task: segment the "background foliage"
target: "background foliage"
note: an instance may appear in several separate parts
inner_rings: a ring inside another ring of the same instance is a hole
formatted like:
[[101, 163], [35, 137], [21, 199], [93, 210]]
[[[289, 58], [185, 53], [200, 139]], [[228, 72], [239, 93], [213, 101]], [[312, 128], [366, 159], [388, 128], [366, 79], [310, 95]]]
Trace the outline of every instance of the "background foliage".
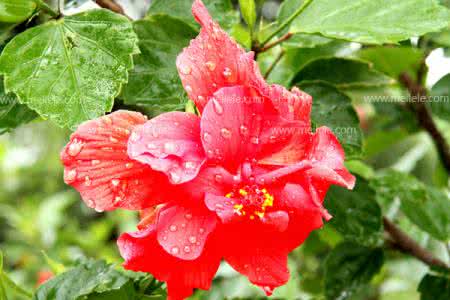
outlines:
[[[337, 134], [346, 152], [346, 165], [358, 178], [354, 192], [333, 186], [324, 202], [334, 218], [323, 229], [313, 232], [304, 245], [291, 253], [289, 264], [292, 276], [288, 284], [275, 291], [273, 299], [322, 299], [439, 300], [450, 299], [450, 210], [449, 187], [450, 159], [450, 63], [443, 66], [445, 73], [437, 82], [428, 76], [430, 58], [437, 54], [450, 56], [450, 2], [446, 0], [284, 0], [203, 0], [214, 17], [246, 50], [255, 50], [260, 68], [269, 82], [300, 87], [314, 97], [312, 117], [314, 127], [327, 125]], [[0, 299], [165, 299], [165, 287], [148, 275], [123, 271], [115, 242], [120, 233], [134, 230], [138, 217], [132, 212], [120, 211], [97, 213], [84, 206], [77, 193], [63, 183], [59, 153], [74, 128], [81, 122], [121, 108], [141, 111], [151, 117], [165, 111], [191, 109], [175, 68], [176, 56], [200, 30], [190, 13], [191, 0], [153, 0], [149, 7], [142, 9], [143, 1], [121, 1], [126, 13], [106, 1], [95, 1], [110, 10], [89, 10], [93, 1], [0, 0], [0, 270]], [[263, 294], [228, 266], [222, 265], [210, 292], [198, 291], [191, 299], [264, 299]], [[56, 277], [39, 286], [49, 272]], [[425, 102], [409, 101], [415, 97], [428, 97]], [[139, 20], [130, 21], [128, 14]]]

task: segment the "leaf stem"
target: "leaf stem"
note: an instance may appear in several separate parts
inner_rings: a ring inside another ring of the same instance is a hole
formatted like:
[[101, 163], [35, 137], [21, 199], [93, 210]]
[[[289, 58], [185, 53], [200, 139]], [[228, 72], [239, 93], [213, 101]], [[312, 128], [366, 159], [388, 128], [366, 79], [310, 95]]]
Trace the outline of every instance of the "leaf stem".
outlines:
[[383, 217], [383, 221], [385, 230], [389, 235], [392, 239], [392, 246], [396, 249], [402, 252], [413, 256], [417, 258], [426, 264], [430, 266], [438, 266], [449, 270], [449, 265], [437, 258], [433, 256], [433, 254], [421, 246], [411, 238], [396, 225], [391, 221], [385, 217]]
[[98, 4], [100, 7], [105, 8], [119, 14], [123, 15], [129, 19], [130, 20], [132, 20], [125, 12], [121, 5], [120, 5], [113, 0], [95, 0], [96, 4]]
[[261, 48], [265, 48], [264, 47], [271, 39], [277, 35], [283, 30], [298, 16], [311, 4], [313, 0], [305, 0], [301, 6], [285, 21], [271, 34], [261, 43]]
[[424, 70], [425, 67], [421, 67], [418, 73], [417, 83], [406, 73], [401, 73], [399, 80], [408, 90], [411, 96], [417, 98], [417, 101], [409, 104], [415, 114], [420, 126], [428, 132], [432, 138], [437, 148], [440, 158], [448, 173], [450, 173], [450, 149], [445, 138], [439, 130], [433, 119], [432, 115], [428, 108], [422, 100], [427, 97], [427, 91], [422, 85]]
[[279, 62], [281, 60], [285, 53], [284, 49], [281, 49], [280, 53], [278, 55], [272, 63], [267, 70], [264, 75], [264, 78], [267, 79], [275, 67]]
[[0, 277], [5, 284], [9, 286], [17, 293], [27, 298], [32, 298], [32, 294], [19, 286], [12, 280], [3, 272], [1, 272], [0, 275]]
[[258, 51], [259, 53], [264, 52], [270, 49], [287, 40], [291, 38], [294, 34], [290, 32], [288, 32], [288, 33], [284, 35], [278, 39], [271, 43], [269, 43], [262, 47], [258, 49]]
[[61, 14], [57, 12], [42, 0], [37, 0], [36, 3], [39, 9], [50, 15], [51, 17], [56, 18], [60, 17], [61, 15]]

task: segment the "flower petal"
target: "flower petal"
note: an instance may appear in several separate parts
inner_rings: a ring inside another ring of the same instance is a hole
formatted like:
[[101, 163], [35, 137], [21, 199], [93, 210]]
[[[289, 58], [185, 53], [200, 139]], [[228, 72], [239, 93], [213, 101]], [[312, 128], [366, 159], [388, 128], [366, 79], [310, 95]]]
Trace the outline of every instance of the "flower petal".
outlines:
[[158, 243], [155, 225], [151, 225], [144, 230], [133, 233], [128, 233], [122, 234], [118, 241], [119, 250], [122, 256], [125, 260], [124, 267], [129, 270], [146, 272], [150, 273], [158, 280], [167, 282], [168, 287], [169, 299], [176, 300], [181, 300], [190, 296], [195, 288], [207, 290], [209, 289], [213, 278], [220, 264], [221, 257], [214, 244], [210, 239], [205, 246], [205, 250], [200, 257], [195, 260], [182, 260], [167, 253]]
[[244, 231], [237, 227], [230, 231], [231, 239], [225, 241], [230, 246], [224, 246], [225, 254], [224, 258], [234, 269], [248, 278], [250, 282], [263, 288], [267, 295], [271, 295], [273, 289], [286, 283], [289, 278], [289, 271], [287, 267], [287, 259], [288, 251], [284, 247], [273, 240], [269, 241], [267, 237], [257, 231], [252, 233]]
[[205, 106], [201, 121], [202, 142], [208, 159], [233, 171], [246, 160], [251, 160], [260, 158], [276, 152], [285, 145], [298, 130], [302, 130], [303, 123], [296, 121], [290, 121], [282, 118], [269, 99], [261, 95], [259, 91], [253, 88], [240, 86], [222, 88], [214, 94], [214, 98]]
[[328, 127], [319, 127], [316, 131], [312, 138], [312, 141], [307, 158], [309, 160], [313, 163], [313, 167], [307, 173], [318, 181], [323, 181], [324, 183], [341, 185], [349, 189], [353, 188], [355, 184], [355, 177], [347, 171], [344, 165], [345, 154], [339, 142], [336, 137]]
[[65, 167], [64, 174], [65, 182], [77, 189], [88, 206], [100, 211], [118, 208], [135, 209], [143, 209], [162, 202], [164, 193], [168, 190], [168, 182], [164, 175], [154, 171], [149, 167], [129, 158], [127, 154], [127, 144], [130, 133], [135, 126], [145, 122], [146, 118], [139, 113], [126, 111], [118, 111], [98, 119], [82, 123], [72, 135], [70, 141], [61, 152], [61, 159]]
[[150, 165], [152, 169], [165, 173], [173, 184], [180, 184], [192, 180], [198, 173], [205, 160], [205, 156], [200, 139], [200, 121], [199, 117], [190, 113], [176, 112], [170, 112], [162, 114], [140, 126], [136, 127], [128, 144], [128, 153], [130, 157], [142, 163]]
[[279, 110], [281, 115], [285, 118], [289, 120], [294, 120], [303, 122], [306, 130], [310, 129], [310, 116], [312, 104], [312, 97], [308, 94], [295, 87], [290, 91], [281, 85], [273, 84], [266, 90], [267, 95], [266, 96], [271, 99], [274, 103], [275, 107]]
[[220, 27], [217, 23], [213, 21], [206, 8], [200, 0], [196, 0], [193, 4], [192, 9], [192, 13], [202, 27], [200, 33], [196, 39], [192, 40], [190, 46], [184, 49], [182, 53], [178, 56], [176, 64], [183, 84], [189, 96], [196, 104], [200, 112], [201, 112], [211, 96], [219, 89], [223, 87], [235, 85], [253, 85], [257, 86], [265, 84], [254, 58], [253, 52], [247, 53], [233, 40]]
[[172, 207], [162, 208], [159, 214], [157, 225], [158, 232], [157, 236], [159, 244], [170, 254], [184, 260], [193, 260], [198, 258], [202, 253], [204, 246], [209, 235], [216, 227], [217, 220], [215, 215], [206, 209], [199, 209], [194, 210], [179, 206], [170, 206]]

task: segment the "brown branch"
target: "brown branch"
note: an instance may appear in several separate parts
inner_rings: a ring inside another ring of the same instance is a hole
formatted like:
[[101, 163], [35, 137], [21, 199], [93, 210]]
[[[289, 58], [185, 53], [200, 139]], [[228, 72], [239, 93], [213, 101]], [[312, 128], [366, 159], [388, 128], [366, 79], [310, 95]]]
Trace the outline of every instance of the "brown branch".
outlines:
[[294, 35], [293, 33], [289, 32], [278, 39], [271, 43], [269, 43], [264, 46], [260, 48], [256, 48], [255, 51], [257, 53], [261, 53], [266, 51], [289, 39]]
[[127, 15], [122, 7], [113, 0], [97, 0], [95, 1], [100, 7], [108, 9], [116, 13], [121, 14], [125, 16], [129, 19], [131, 20], [131, 18]]
[[404, 73], [401, 74], [399, 80], [408, 90], [411, 96], [415, 98], [413, 102], [409, 104], [415, 114], [420, 126], [428, 132], [432, 138], [436, 146], [442, 161], [446, 169], [450, 174], [450, 149], [444, 137], [439, 130], [432, 117], [432, 115], [425, 103], [427, 96], [427, 92], [421, 83], [423, 81], [424, 71], [422, 67], [418, 73], [418, 79], [416, 83], [408, 74]]
[[449, 266], [441, 260], [437, 258], [429, 251], [422, 247], [405, 233], [396, 225], [385, 217], [384, 216], [383, 221], [385, 230], [389, 235], [392, 239], [390, 244], [396, 249], [402, 252], [413, 256], [430, 266], [437, 266], [449, 269]]
[[272, 63], [267, 70], [264, 75], [264, 78], [267, 79], [275, 67], [279, 62], [281, 60], [285, 53], [286, 52], [282, 49], [278, 55]]

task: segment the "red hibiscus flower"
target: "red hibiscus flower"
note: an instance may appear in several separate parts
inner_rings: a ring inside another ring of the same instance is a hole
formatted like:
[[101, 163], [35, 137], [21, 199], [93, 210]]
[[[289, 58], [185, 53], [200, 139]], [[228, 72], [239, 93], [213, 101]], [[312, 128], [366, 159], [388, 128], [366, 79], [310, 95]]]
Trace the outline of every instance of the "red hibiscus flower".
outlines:
[[65, 181], [77, 189], [88, 206], [101, 210], [121, 208], [143, 211], [138, 232], [122, 234], [118, 242], [127, 269], [148, 272], [168, 284], [169, 299], [183, 299], [192, 294], [194, 288], [208, 289], [222, 259], [270, 295], [273, 289], [288, 282], [287, 255], [304, 241], [311, 231], [320, 227], [330, 216], [322, 204], [327, 190], [332, 183], [352, 189], [356, 180], [344, 167], [344, 153], [337, 139], [328, 128], [322, 127], [311, 133], [310, 123], [311, 97], [295, 88], [291, 92], [278, 85], [269, 85], [265, 83], [253, 58], [253, 53], [245, 53], [211, 18], [202, 2], [198, 0], [193, 3], [193, 14], [202, 27], [200, 34], [177, 59], [177, 66], [185, 89], [201, 113], [201, 117], [189, 113], [169, 112], [148, 121], [139, 113], [122, 111], [82, 124], [73, 135], [61, 155], [65, 168]]

